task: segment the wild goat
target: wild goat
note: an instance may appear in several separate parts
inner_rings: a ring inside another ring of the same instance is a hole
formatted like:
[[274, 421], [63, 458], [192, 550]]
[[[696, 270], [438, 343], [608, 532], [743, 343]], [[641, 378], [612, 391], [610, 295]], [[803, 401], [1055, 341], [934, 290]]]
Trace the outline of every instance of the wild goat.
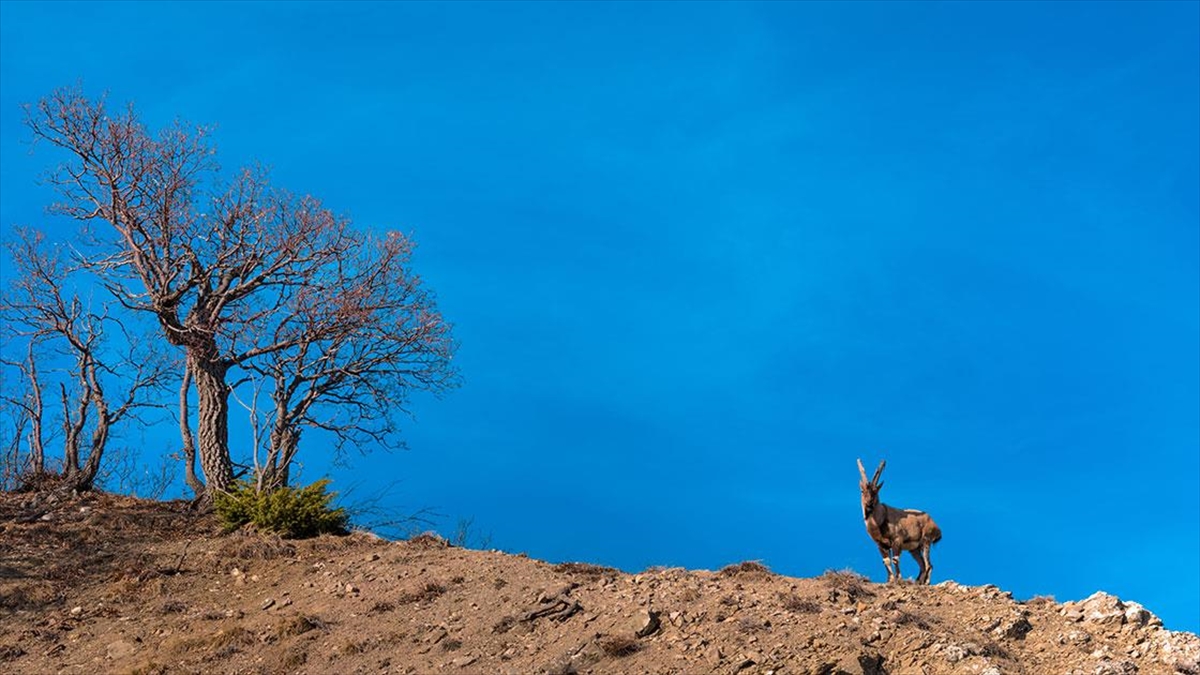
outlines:
[[879, 480], [886, 462], [881, 462], [872, 479], [868, 481], [861, 459], [858, 459], [858, 466], [861, 476], [860, 484], [864, 522], [868, 533], [878, 546], [888, 573], [888, 582], [900, 580], [900, 552], [907, 550], [917, 561], [920, 569], [916, 581], [920, 584], [929, 584], [931, 569], [930, 554], [931, 546], [941, 540], [941, 530], [927, 513], [918, 510], [893, 508], [879, 501], [879, 493], [883, 485]]

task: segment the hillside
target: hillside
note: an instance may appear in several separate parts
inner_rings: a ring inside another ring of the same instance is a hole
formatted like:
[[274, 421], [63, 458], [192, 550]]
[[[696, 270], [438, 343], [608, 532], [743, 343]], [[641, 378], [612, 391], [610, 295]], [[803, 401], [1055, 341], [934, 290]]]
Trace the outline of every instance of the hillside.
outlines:
[[221, 534], [210, 518], [194, 515], [181, 503], [158, 503], [100, 494], [58, 499], [0, 492], [0, 671], [17, 674], [342, 673], [737, 673], [742, 675], [1031, 674], [1115, 675], [1169, 673], [1200, 675], [1200, 637], [1166, 630], [1148, 610], [1103, 594], [1065, 605], [1043, 598], [1020, 603], [995, 586], [969, 587], [946, 581], [931, 587], [874, 584], [848, 571], [809, 579], [782, 577], [753, 562], [714, 572], [659, 568], [632, 575], [583, 563], [551, 564], [519, 555], [450, 547], [434, 536], [393, 543], [364, 533], [291, 542], [254, 533]]

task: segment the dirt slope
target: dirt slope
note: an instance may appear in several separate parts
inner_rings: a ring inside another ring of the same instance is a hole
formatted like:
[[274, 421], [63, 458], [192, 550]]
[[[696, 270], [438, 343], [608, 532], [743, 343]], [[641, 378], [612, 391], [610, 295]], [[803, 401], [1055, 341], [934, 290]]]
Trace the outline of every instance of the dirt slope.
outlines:
[[449, 547], [434, 537], [391, 543], [367, 534], [291, 541], [250, 533], [220, 534], [210, 519], [193, 515], [180, 503], [154, 503], [107, 495], [58, 499], [0, 492], [0, 673], [530, 673], [951, 674], [1114, 674], [1182, 673], [1200, 675], [1200, 639], [1191, 633], [1171, 632], [1142, 607], [1100, 593], [1084, 602], [1061, 605], [1047, 599], [1020, 603], [995, 586], [967, 587], [948, 581], [931, 587], [879, 585], [845, 571], [807, 580], [779, 576], [752, 562], [715, 572], [662, 569], [631, 575], [586, 564], [551, 564], [505, 553]]

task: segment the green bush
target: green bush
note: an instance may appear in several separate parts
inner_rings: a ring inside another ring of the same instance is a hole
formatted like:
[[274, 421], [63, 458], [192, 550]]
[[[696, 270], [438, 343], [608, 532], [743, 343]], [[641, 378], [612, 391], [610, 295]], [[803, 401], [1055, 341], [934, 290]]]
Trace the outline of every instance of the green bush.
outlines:
[[350, 519], [344, 508], [330, 506], [337, 493], [325, 492], [330, 480], [323, 479], [301, 488], [285, 487], [259, 492], [252, 481], [240, 481], [228, 492], [217, 495], [214, 506], [218, 518], [225, 529], [230, 532], [250, 522], [261, 530], [273, 532], [288, 538], [304, 538], [326, 533], [344, 534]]

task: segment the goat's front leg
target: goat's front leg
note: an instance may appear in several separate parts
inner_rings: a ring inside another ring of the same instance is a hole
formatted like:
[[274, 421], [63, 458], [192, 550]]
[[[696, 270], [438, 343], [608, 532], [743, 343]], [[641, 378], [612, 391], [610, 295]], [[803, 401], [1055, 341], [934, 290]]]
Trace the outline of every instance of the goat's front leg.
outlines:
[[890, 547], [881, 544], [877, 544], [879, 551], [888, 574], [888, 580], [889, 584], [893, 580], [895, 573], [893, 570], [891, 556]]
[[895, 568], [895, 582], [898, 583], [902, 581], [900, 566], [900, 559], [901, 549], [893, 547], [890, 551], [891, 558]]

